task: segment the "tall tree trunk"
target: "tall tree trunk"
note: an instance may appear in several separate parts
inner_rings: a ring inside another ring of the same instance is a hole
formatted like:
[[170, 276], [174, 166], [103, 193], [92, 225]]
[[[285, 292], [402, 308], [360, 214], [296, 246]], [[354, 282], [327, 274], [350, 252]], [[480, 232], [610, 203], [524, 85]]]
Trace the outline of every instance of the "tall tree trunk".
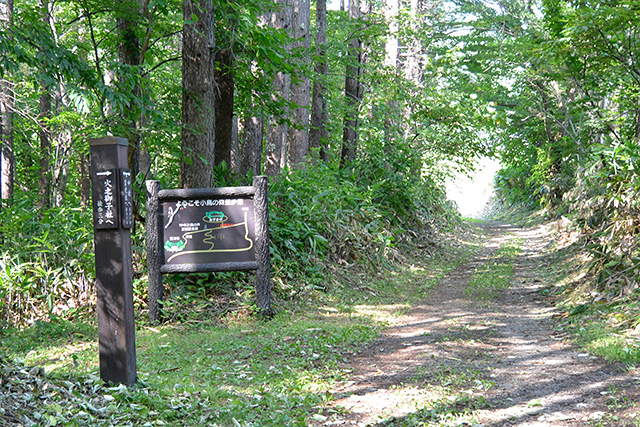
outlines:
[[[0, 176], [0, 191], [2, 200], [6, 203], [11, 203], [13, 198], [15, 169], [15, 160], [13, 148], [14, 142], [13, 118], [15, 101], [14, 94], [14, 86], [10, 76], [6, 73], [4, 78], [0, 79], [0, 141], [1, 145]], [[0, 31], [6, 32], [12, 41], [11, 31], [14, 5], [12, 0], [0, 1]]]
[[[138, 58], [138, 66], [142, 69], [145, 62], [146, 54], [150, 49], [153, 43], [151, 37], [156, 26], [154, 21], [158, 6], [149, 0], [138, 0], [140, 15], [144, 17], [145, 21], [145, 32], [144, 37], [141, 42]], [[138, 164], [138, 173], [141, 173], [145, 180], [151, 178], [151, 156], [147, 148], [142, 144], [144, 141], [143, 129], [147, 128], [148, 118], [145, 112], [146, 108], [143, 104], [141, 114], [137, 119], [136, 126], [137, 134], [141, 138], [136, 148], [138, 152], [137, 158]], [[140, 94], [142, 96], [146, 82], [149, 80], [149, 73], [142, 73], [139, 77]], [[149, 10], [150, 4], [153, 4], [153, 10]]]
[[[411, 40], [407, 41], [406, 54], [405, 76], [407, 80], [416, 84], [420, 84], [422, 79], [422, 66], [420, 60], [421, 55], [424, 53], [423, 48], [418, 37], [412, 37]], [[410, 12], [411, 32], [414, 33], [418, 31], [417, 24], [420, 14], [420, 10], [422, 6], [421, 0], [411, 0], [410, 5]]]
[[[151, 14], [149, 10], [149, 0], [117, 0], [118, 6], [116, 19], [119, 42], [118, 49], [120, 63], [126, 66], [118, 77], [122, 81], [133, 79], [133, 84], [129, 83], [123, 87], [132, 87], [132, 102], [142, 104], [143, 81], [148, 78], [142, 72], [142, 66], [145, 61], [145, 54], [149, 47], [150, 38], [153, 25]], [[145, 180], [150, 177], [150, 154], [142, 146], [142, 130], [146, 123], [145, 106], [141, 104], [139, 108], [126, 108], [119, 112], [124, 135], [128, 141], [128, 164], [132, 174], [135, 178], [141, 173]], [[133, 203], [134, 217], [141, 219], [140, 213], [139, 198], [135, 197]], [[136, 31], [144, 21], [146, 25], [146, 35], [140, 40]], [[142, 195], [147, 192], [141, 191]]]
[[316, 13], [316, 48], [315, 79], [313, 85], [309, 139], [309, 148], [313, 150], [318, 150], [319, 158], [326, 163], [328, 160], [328, 153], [326, 142], [328, 137], [327, 124], [328, 117], [327, 106], [325, 99], [325, 80], [328, 74], [328, 67], [326, 55], [327, 35], [327, 17], [326, 0], [317, 0]]
[[635, 114], [635, 127], [634, 138], [636, 142], [636, 143], [640, 144], [640, 107], [636, 109]]
[[[289, 108], [283, 105], [282, 110], [277, 116], [270, 117], [267, 123], [267, 128], [265, 150], [266, 155], [264, 172], [269, 176], [277, 176], [286, 163], [286, 158], [288, 135], [288, 126], [284, 119], [289, 117]], [[283, 29], [287, 31], [291, 31], [292, 21], [292, 9], [291, 0], [278, 0], [278, 11], [272, 13], [269, 19], [269, 25], [276, 29]], [[272, 94], [272, 98], [273, 102], [288, 102], [290, 98], [291, 77], [283, 72], [278, 72], [274, 78]]]
[[91, 196], [90, 189], [91, 185], [90, 178], [90, 159], [88, 153], [82, 153], [79, 158], [80, 174], [79, 178], [80, 194], [80, 206], [87, 207], [91, 206]]
[[234, 113], [232, 120], [232, 131], [230, 153], [230, 170], [238, 173], [239, 167], [240, 157], [240, 142], [239, 140], [240, 124], [238, 116]]
[[[153, 15], [158, 6], [154, 6], [154, 11], [149, 10], [150, 0], [118, 0], [118, 8], [116, 20], [119, 40], [119, 62], [129, 67], [130, 75], [123, 74], [117, 77], [121, 79], [135, 78], [132, 95], [141, 103], [143, 99], [143, 87], [148, 78], [141, 70], [145, 62], [145, 54], [150, 48], [152, 32], [154, 28]], [[145, 114], [145, 105], [140, 108], [121, 111], [123, 127], [127, 129], [126, 134], [129, 143], [128, 158], [128, 164], [134, 176], [141, 174], [147, 180], [151, 175], [151, 160], [149, 152], [143, 146], [143, 130], [146, 126], [147, 118]], [[134, 202], [134, 209], [137, 216], [138, 211], [137, 198]], [[142, 37], [137, 36], [141, 33]]]
[[398, 19], [400, 4], [400, 0], [387, 0], [384, 9], [384, 14], [389, 32], [385, 45], [385, 66], [389, 68], [396, 73], [399, 66], [399, 51], [398, 28]]
[[245, 109], [242, 126], [243, 130], [238, 155], [238, 171], [241, 176], [245, 176], [250, 173], [254, 176], [262, 174], [265, 128], [265, 122], [262, 108], [255, 105], [258, 97], [252, 90], [249, 94], [248, 104]]
[[184, 0], [183, 5], [184, 22], [182, 60], [183, 97], [182, 104], [182, 146], [181, 179], [184, 188], [210, 187], [214, 185], [215, 145], [215, 104], [214, 81], [215, 59], [214, 12], [211, 0]]
[[291, 88], [291, 101], [294, 106], [291, 116], [293, 120], [293, 126], [290, 127], [289, 132], [288, 164], [293, 167], [301, 165], [305, 160], [309, 150], [309, 133], [310, 79], [305, 75], [310, 67], [310, 0], [294, 0], [293, 13], [293, 37], [295, 41], [293, 48], [302, 50], [304, 59], [300, 65], [303, 71]]
[[262, 158], [265, 122], [263, 118], [258, 116], [248, 116], [244, 122], [244, 136], [241, 148], [239, 173], [244, 176], [250, 172], [255, 176], [261, 174]]
[[362, 46], [356, 25], [361, 16], [360, 4], [359, 0], [351, 0], [349, 4], [349, 18], [355, 31], [351, 35], [348, 62], [346, 67], [345, 90], [346, 110], [344, 120], [343, 139], [340, 164], [342, 168], [354, 161], [356, 156], [356, 147], [358, 135], [358, 114], [361, 92], [359, 79], [360, 79], [362, 55]]
[[[264, 170], [266, 175], [271, 176], [277, 176], [285, 165], [288, 134], [288, 124], [284, 121], [284, 117], [288, 116], [289, 108], [283, 105], [281, 114], [283, 117], [277, 116], [273, 116], [268, 119], [267, 124], [265, 151], [266, 156]], [[280, 96], [288, 98], [290, 91], [290, 76], [278, 71], [273, 87], [275, 92], [279, 95], [273, 95], [274, 98]], [[274, 102], [278, 101], [275, 98]]]
[[53, 206], [60, 207], [62, 205], [66, 191], [70, 166], [70, 154], [72, 143], [72, 136], [69, 129], [64, 129], [59, 131], [55, 138], [56, 138], [55, 156], [53, 164], [52, 188]]
[[51, 138], [50, 122], [51, 116], [51, 94], [49, 89], [44, 82], [40, 82], [39, 113], [39, 129], [40, 151], [39, 168], [38, 191], [38, 206], [41, 208], [49, 208], [51, 205], [50, 192], [51, 194], [51, 170], [50, 166]]
[[[390, 79], [398, 80], [400, 72], [400, 45], [398, 37], [399, 23], [398, 24], [400, 5], [400, 0], [387, 0], [384, 10], [385, 18], [389, 31], [385, 45], [385, 65], [391, 74]], [[394, 94], [393, 99], [387, 101], [387, 110], [384, 114], [384, 132], [385, 152], [387, 153], [392, 149], [396, 135], [400, 132], [401, 125], [400, 120], [400, 104], [397, 95]], [[392, 87], [399, 87], [395, 83]]]
[[13, 82], [8, 79], [2, 79], [0, 82], [0, 135], [2, 147], [1, 148], [1, 160], [0, 164], [1, 172], [0, 176], [1, 188], [1, 197], [4, 203], [12, 203], [14, 188], [15, 167], [14, 146], [13, 116], [14, 106], [14, 91]]
[[221, 165], [224, 161], [226, 165], [230, 170], [231, 150], [233, 137], [234, 117], [234, 94], [235, 86], [233, 70], [233, 59], [232, 52], [228, 49], [217, 50], [215, 57], [216, 61], [216, 74], [215, 79], [216, 83], [215, 98], [215, 159], [216, 165]]
[[[141, 61], [140, 42], [134, 28], [139, 25], [137, 21], [140, 11], [137, 1], [127, 0], [118, 0], [116, 23], [119, 42], [118, 46], [119, 60], [121, 64], [125, 65], [124, 72], [117, 76], [120, 81], [124, 81], [134, 78], [133, 91], [131, 95], [135, 98], [139, 98], [141, 93], [140, 81], [135, 69], [140, 65]], [[129, 143], [128, 154], [128, 163], [133, 175], [136, 176], [139, 171], [139, 152], [141, 137], [138, 128], [138, 124], [140, 117], [136, 117], [136, 112], [139, 109], [123, 109], [119, 113], [126, 135], [121, 135], [126, 137]]]
[[[50, 120], [52, 116], [52, 100], [51, 89], [45, 81], [41, 79], [40, 83], [39, 106], [39, 114], [38, 119], [40, 148], [38, 190], [38, 208], [47, 208], [51, 207], [51, 169], [50, 165], [51, 151], [51, 135]], [[42, 16], [41, 18], [48, 28], [50, 16], [48, 0], [41, 0], [40, 4]]]
[[[79, 187], [79, 203], [82, 208], [86, 208], [91, 206], [91, 192], [89, 147], [87, 142], [85, 146], [78, 146], [78, 155], [77, 165], [79, 172], [76, 176], [75, 184], [78, 189]], [[91, 31], [90, 27], [88, 30], [84, 30], [79, 33], [80, 43], [92, 43]], [[99, 101], [100, 115], [104, 114], [104, 105], [102, 101]], [[90, 62], [91, 56], [90, 52], [86, 52], [83, 60]], [[96, 70], [100, 71], [99, 62], [96, 66]], [[89, 23], [89, 18], [87, 18], [87, 23]], [[102, 73], [99, 74], [102, 78]]]

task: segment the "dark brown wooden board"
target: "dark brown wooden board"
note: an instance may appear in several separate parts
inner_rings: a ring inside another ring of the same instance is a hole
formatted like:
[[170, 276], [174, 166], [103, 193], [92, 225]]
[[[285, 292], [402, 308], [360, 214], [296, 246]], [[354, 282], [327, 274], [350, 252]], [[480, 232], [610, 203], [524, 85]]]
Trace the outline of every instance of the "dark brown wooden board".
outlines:
[[149, 317], [152, 324], [161, 321], [161, 310], [163, 294], [162, 274], [239, 271], [256, 270], [256, 301], [259, 311], [264, 318], [272, 316], [268, 214], [268, 177], [255, 175], [252, 186], [191, 189], [176, 189], [160, 190], [159, 181], [147, 181], [147, 239], [149, 291]]

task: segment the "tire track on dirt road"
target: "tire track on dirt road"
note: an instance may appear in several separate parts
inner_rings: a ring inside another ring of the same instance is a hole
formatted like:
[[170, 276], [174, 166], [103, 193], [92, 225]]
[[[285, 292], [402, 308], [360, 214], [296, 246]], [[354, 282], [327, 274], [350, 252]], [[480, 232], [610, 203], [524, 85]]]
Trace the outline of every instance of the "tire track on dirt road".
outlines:
[[[549, 228], [542, 227], [527, 229], [491, 223], [477, 227], [485, 240], [480, 251], [441, 280], [425, 300], [413, 307], [371, 345], [349, 361], [348, 368], [352, 371], [349, 380], [339, 385], [333, 392], [335, 399], [327, 403], [309, 424], [313, 426], [405, 426], [422, 425], [445, 426], [504, 426], [539, 427], [631, 425], [638, 409], [633, 404], [640, 396], [640, 379], [635, 375], [581, 352], [554, 329], [554, 308], [539, 294], [546, 284], [544, 272], [549, 270], [549, 258], [545, 248], [551, 240]], [[499, 247], [514, 237], [521, 242], [521, 252], [513, 261], [514, 271], [513, 284], [496, 299], [481, 302], [466, 297], [465, 290], [474, 271], [492, 260]], [[626, 405], [612, 405], [612, 398], [630, 403]]]

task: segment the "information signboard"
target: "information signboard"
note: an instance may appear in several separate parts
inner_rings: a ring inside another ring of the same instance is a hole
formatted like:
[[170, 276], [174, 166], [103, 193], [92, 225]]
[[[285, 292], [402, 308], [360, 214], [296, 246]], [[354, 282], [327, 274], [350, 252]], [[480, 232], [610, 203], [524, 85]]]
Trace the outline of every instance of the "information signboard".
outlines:
[[205, 264], [255, 262], [255, 229], [253, 200], [248, 198], [195, 198], [193, 199], [173, 200], [161, 202], [161, 218], [162, 234], [161, 241], [164, 251], [163, 261], [165, 265], [176, 264]]
[[254, 176], [252, 186], [161, 190], [158, 181], [147, 181], [147, 252], [149, 288], [149, 316], [152, 323], [161, 320], [161, 303], [163, 296], [162, 274], [240, 271], [256, 271], [256, 304], [262, 315], [268, 317], [272, 315], [271, 301], [267, 176]]

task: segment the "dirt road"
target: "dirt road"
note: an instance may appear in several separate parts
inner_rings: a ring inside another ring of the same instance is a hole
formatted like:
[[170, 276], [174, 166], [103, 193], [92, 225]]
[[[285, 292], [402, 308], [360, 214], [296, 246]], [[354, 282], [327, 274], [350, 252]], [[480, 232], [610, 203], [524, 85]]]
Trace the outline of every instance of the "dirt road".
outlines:
[[[548, 270], [548, 255], [545, 250], [550, 238], [546, 228], [526, 229], [490, 224], [481, 227], [487, 242], [474, 257], [447, 275], [422, 303], [415, 306], [372, 345], [349, 361], [350, 378], [334, 390], [335, 398], [314, 419], [313, 426], [519, 426], [523, 427], [570, 426], [617, 426], [640, 425], [640, 378], [637, 374], [603, 362], [573, 346], [554, 320], [555, 308], [539, 293], [546, 285], [542, 269]], [[486, 301], [479, 301], [464, 294], [470, 278], [477, 268], [495, 259], [495, 252], [504, 242], [515, 238], [520, 242], [521, 251], [513, 261], [514, 276], [511, 287], [501, 292], [499, 297]]]

